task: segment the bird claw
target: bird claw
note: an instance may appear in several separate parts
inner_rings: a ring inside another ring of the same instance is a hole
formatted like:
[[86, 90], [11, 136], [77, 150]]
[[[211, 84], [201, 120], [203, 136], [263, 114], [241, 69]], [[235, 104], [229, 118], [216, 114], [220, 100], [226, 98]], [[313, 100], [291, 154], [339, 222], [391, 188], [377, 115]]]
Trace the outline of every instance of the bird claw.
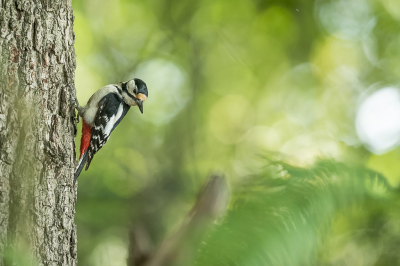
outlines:
[[[70, 104], [71, 104], [71, 109], [70, 107], [71, 114], [73, 111], [73, 116], [76, 123], [79, 123], [79, 117], [81, 114], [82, 107], [79, 104], [78, 100], [76, 96], [76, 91], [74, 86], [68, 85], [69, 86], [71, 90], [71, 94], [72, 96]], [[78, 112], [77, 116], [75, 113], [75, 112], [75, 108]]]
[[[72, 115], [77, 122], [78, 124], [79, 122], [79, 109], [78, 109], [79, 105], [78, 101], [74, 96], [71, 100], [70, 105], [71, 103], [70, 111], [72, 114]], [[76, 116], [75, 112], [75, 109], [78, 110], [78, 113]]]

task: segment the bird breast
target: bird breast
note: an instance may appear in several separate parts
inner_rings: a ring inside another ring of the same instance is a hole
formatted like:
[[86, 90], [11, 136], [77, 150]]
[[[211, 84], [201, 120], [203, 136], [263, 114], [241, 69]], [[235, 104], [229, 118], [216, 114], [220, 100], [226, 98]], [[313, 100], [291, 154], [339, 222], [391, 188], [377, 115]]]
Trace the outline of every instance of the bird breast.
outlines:
[[88, 101], [87, 105], [84, 108], [83, 114], [83, 118], [90, 126], [94, 126], [94, 120], [97, 113], [98, 108], [98, 104], [103, 97], [110, 93], [113, 93], [118, 94], [118, 92], [117, 88], [113, 85], [108, 85], [100, 89], [93, 94]]

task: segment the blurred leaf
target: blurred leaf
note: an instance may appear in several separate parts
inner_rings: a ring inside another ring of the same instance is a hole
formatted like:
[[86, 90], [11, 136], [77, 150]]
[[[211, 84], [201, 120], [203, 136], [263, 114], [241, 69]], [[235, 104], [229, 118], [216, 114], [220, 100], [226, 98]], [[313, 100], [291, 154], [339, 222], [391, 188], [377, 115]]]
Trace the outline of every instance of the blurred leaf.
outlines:
[[237, 188], [236, 199], [233, 203], [231, 209], [221, 225], [216, 227], [200, 251], [196, 265], [313, 265], [320, 244], [326, 234], [330, 224], [336, 213], [355, 204], [362, 204], [367, 198], [382, 199], [389, 197], [390, 187], [384, 178], [377, 173], [360, 167], [352, 167], [330, 161], [321, 161], [310, 169], [297, 168], [283, 163], [272, 162], [272, 167], [266, 168], [264, 172], [258, 175], [248, 177], [246, 181]]

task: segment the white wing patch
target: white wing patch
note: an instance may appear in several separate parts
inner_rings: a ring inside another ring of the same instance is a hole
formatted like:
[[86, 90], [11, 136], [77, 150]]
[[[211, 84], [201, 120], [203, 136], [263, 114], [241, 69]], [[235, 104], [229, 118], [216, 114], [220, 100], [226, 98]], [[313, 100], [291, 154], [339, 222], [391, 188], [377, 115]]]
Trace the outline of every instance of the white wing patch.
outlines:
[[123, 110], [123, 106], [122, 102], [119, 106], [117, 113], [111, 117], [104, 130], [104, 134], [107, 136], [110, 135], [112, 129], [116, 122], [118, 121], [122, 114]]
[[118, 94], [118, 90], [117, 89], [114, 85], [110, 84], [100, 89], [94, 94], [92, 95], [87, 104], [84, 108], [84, 112], [83, 117], [88, 124], [92, 126], [94, 126], [94, 120], [97, 113], [99, 101], [105, 96], [110, 93], [113, 93]]

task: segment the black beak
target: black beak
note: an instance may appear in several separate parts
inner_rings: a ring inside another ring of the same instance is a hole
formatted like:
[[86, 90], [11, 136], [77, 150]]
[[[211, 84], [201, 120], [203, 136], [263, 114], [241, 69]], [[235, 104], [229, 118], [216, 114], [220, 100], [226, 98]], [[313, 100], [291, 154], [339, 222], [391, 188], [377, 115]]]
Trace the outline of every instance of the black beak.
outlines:
[[141, 113], [143, 114], [143, 101], [141, 99], [137, 99], [137, 97], [135, 100], [137, 104], [137, 106], [138, 106]]

